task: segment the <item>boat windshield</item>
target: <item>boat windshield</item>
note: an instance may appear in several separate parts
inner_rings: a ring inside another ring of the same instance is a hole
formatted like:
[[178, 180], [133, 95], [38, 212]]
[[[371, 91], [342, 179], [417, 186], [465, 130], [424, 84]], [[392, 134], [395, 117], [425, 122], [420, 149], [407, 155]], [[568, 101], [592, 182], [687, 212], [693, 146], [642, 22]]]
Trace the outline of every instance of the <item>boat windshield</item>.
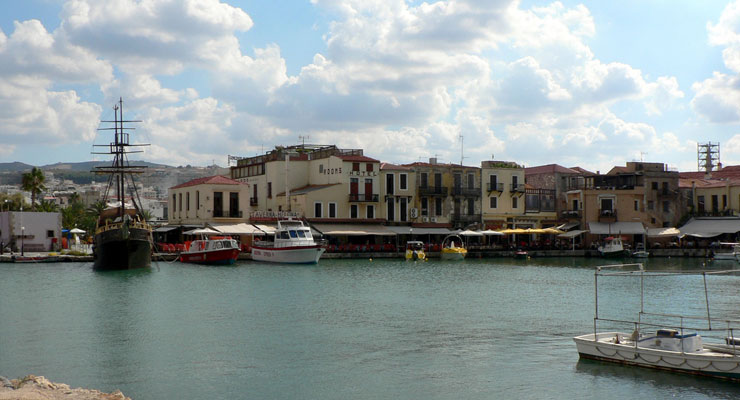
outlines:
[[298, 230], [297, 233], [300, 238], [305, 238], [305, 232], [301, 230]]
[[287, 231], [281, 231], [280, 234], [280, 239], [289, 239], [289, 235]]
[[297, 234], [295, 230], [290, 230], [289, 233], [290, 233], [290, 237], [293, 238], [297, 238]]

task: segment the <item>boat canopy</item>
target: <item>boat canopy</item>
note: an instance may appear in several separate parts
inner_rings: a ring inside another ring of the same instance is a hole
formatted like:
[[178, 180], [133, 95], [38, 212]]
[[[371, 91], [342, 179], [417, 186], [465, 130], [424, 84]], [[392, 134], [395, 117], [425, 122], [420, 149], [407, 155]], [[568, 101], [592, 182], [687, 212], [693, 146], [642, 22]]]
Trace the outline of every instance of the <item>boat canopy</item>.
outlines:
[[607, 235], [630, 234], [645, 234], [646, 230], [641, 222], [617, 222], [611, 223], [589, 222], [589, 230], [591, 234], [603, 234]]
[[725, 234], [732, 234], [740, 232], [740, 218], [693, 218], [679, 229], [681, 237], [686, 236], [691, 236], [701, 238], [709, 238]]
[[363, 236], [367, 235], [384, 236], [395, 236], [396, 233], [384, 226], [378, 225], [345, 224], [317, 224], [313, 224], [313, 227], [324, 235], [343, 236]]

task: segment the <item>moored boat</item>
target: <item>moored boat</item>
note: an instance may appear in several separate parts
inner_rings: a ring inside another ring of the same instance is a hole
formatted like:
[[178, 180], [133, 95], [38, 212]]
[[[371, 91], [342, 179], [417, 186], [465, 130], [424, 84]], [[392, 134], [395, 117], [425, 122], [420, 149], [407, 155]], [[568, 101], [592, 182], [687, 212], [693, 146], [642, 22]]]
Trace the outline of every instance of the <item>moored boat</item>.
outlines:
[[235, 263], [240, 252], [238, 242], [230, 237], [216, 236], [205, 238], [192, 241], [187, 249], [179, 255], [181, 262], [211, 265], [230, 265]]
[[718, 244], [720, 247], [718, 251], [714, 252], [712, 259], [716, 260], [740, 261], [740, 243], [728, 242], [722, 242]]
[[423, 242], [419, 241], [408, 241], [406, 245], [405, 260], [422, 261], [426, 261], [426, 255], [424, 251], [424, 246]]
[[519, 249], [514, 252], [514, 258], [517, 259], [526, 259], [529, 257], [528, 252], [522, 249]]
[[273, 242], [260, 241], [253, 244], [252, 249], [252, 259], [258, 261], [297, 264], [316, 264], [325, 250], [324, 246], [314, 240], [309, 227], [305, 225], [299, 220], [292, 219], [278, 221], [278, 226]]
[[[443, 240], [442, 247], [440, 257], [444, 260], [463, 260], [467, 254], [467, 249], [463, 247], [463, 242], [462, 238], [458, 235], [449, 235]], [[456, 243], [461, 244], [457, 247]]]
[[[127, 160], [128, 146], [145, 146], [144, 144], [129, 144], [129, 134], [123, 124], [130, 121], [124, 121], [122, 107], [124, 103], [120, 99], [118, 104], [114, 107], [115, 121], [101, 121], [115, 124], [113, 128], [100, 128], [114, 130], [114, 141], [107, 145], [94, 145], [107, 148], [108, 152], [94, 154], [106, 154], [113, 155], [113, 162], [111, 166], [96, 167], [93, 172], [100, 174], [108, 174], [109, 178], [103, 201], [107, 206], [100, 214], [97, 220], [93, 246], [94, 270], [120, 270], [150, 267], [153, 244], [151, 227], [147, 222], [143, 214], [133, 175], [142, 172], [144, 167], [130, 166]], [[114, 202], [108, 203], [112, 199], [107, 195], [114, 191]], [[132, 193], [130, 198], [126, 199], [126, 193]]]
[[[653, 273], [646, 272], [641, 264], [629, 264], [597, 267], [595, 274], [595, 314], [593, 332], [573, 338], [580, 357], [628, 365], [734, 380], [740, 380], [740, 340], [732, 335], [740, 326], [740, 321], [710, 317], [708, 302], [704, 307], [707, 313], [705, 317], [693, 315], [677, 315], [662, 313], [649, 312], [644, 309], [645, 299], [644, 289], [641, 289], [640, 309], [635, 320], [629, 321], [621, 317], [610, 318], [599, 312], [598, 277], [603, 276], [612, 276], [639, 277], [639, 288], [645, 288], [644, 280], [648, 277], [658, 278], [675, 275], [686, 275], [686, 273], [662, 271]], [[698, 331], [711, 333], [720, 330], [729, 333], [724, 342], [706, 343]], [[611, 330], [598, 332], [598, 324], [602, 320], [612, 327], [616, 324], [623, 324], [635, 329], [632, 333]], [[706, 274], [737, 274], [738, 271], [706, 271], [695, 275], [704, 277], [704, 299], [709, 299], [706, 283]], [[675, 321], [675, 325], [668, 327], [669, 321]], [[703, 325], [707, 326], [689, 326], [688, 324]], [[621, 269], [615, 272], [609, 272], [615, 269]]]
[[604, 244], [598, 248], [598, 251], [601, 256], [609, 258], [610, 257], [614, 258], [623, 257], [628, 255], [628, 251], [624, 249], [623, 243], [621, 237], [607, 237]]

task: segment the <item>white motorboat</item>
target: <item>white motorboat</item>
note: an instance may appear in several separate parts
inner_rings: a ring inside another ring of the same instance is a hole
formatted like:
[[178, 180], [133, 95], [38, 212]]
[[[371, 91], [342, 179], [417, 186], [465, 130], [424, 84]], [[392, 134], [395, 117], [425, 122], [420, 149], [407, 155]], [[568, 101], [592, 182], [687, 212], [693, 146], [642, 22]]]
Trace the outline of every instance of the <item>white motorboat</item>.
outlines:
[[597, 249], [602, 257], [622, 257], [628, 255], [628, 252], [624, 248], [623, 243], [621, 237], [617, 236], [618, 237], [607, 237], [604, 244]]
[[273, 242], [260, 241], [253, 244], [252, 249], [252, 259], [258, 261], [263, 261], [280, 263], [303, 264], [313, 264], [318, 263], [319, 259], [325, 250], [324, 246], [314, 240], [309, 227], [305, 225], [299, 220], [290, 219], [278, 221], [278, 226]]
[[[709, 304], [706, 305], [707, 315], [701, 317], [653, 313], [644, 311], [644, 279], [650, 277], [663, 277], [681, 274], [663, 271], [652, 273], [644, 271], [642, 264], [621, 265], [597, 267], [595, 274], [596, 293], [594, 327], [593, 333], [573, 337], [580, 357], [629, 365], [740, 381], [740, 338], [733, 338], [733, 331], [740, 328], [740, 321], [732, 320], [721, 320], [709, 317]], [[599, 314], [598, 281], [599, 276], [628, 276], [633, 278], [637, 275], [640, 279], [641, 296], [640, 309], [635, 321], [626, 321], [618, 317], [612, 319], [606, 318]], [[719, 330], [729, 333], [724, 343], [706, 343], [698, 331], [710, 334]], [[598, 323], [603, 321], [611, 326], [615, 324], [624, 324], [635, 330], [631, 333], [612, 330], [598, 333]], [[704, 276], [706, 289], [706, 274], [737, 274], [739, 271], [706, 271], [695, 276]], [[666, 321], [677, 321], [674, 326], [665, 327]], [[687, 323], [702, 325], [706, 322], [706, 326], [690, 327]]]

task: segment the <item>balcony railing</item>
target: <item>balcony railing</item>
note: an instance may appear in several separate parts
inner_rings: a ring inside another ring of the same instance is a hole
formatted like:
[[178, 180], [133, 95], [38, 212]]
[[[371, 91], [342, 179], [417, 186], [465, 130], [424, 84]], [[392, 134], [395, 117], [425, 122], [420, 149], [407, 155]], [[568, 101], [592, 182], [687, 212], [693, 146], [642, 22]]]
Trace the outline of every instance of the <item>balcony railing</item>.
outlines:
[[254, 197], [251, 197], [250, 200], [250, 206], [257, 206], [258, 204], [258, 198]]
[[480, 197], [481, 195], [481, 189], [478, 187], [453, 187], [453, 195], [457, 196]]
[[617, 212], [616, 210], [608, 209], [600, 209], [599, 212], [599, 222], [616, 222], [617, 216]]
[[582, 211], [580, 210], [566, 210], [561, 213], [564, 218], [581, 218]]
[[430, 186], [428, 187], [420, 187], [419, 192], [420, 196], [441, 196], [446, 197], [448, 193], [448, 188], [439, 186]]
[[497, 183], [493, 184], [489, 182], [487, 185], [487, 191], [490, 192], [494, 191], [503, 192], [504, 188], [504, 184], [502, 183]]
[[239, 210], [230, 210], [229, 213], [229, 217], [232, 218], [242, 218], [243, 216], [243, 212]]
[[452, 222], [460, 222], [467, 223], [480, 222], [481, 220], [481, 214], [465, 214], [453, 213], [451, 217]]
[[220, 218], [224, 217], [224, 213], [223, 210], [214, 210], [213, 213], [213, 217], [216, 218]]
[[523, 184], [510, 184], [510, 191], [513, 192], [524, 193], [525, 191], [525, 185]]
[[349, 202], [378, 202], [379, 195], [378, 194], [358, 193], [350, 193], [349, 196]]

